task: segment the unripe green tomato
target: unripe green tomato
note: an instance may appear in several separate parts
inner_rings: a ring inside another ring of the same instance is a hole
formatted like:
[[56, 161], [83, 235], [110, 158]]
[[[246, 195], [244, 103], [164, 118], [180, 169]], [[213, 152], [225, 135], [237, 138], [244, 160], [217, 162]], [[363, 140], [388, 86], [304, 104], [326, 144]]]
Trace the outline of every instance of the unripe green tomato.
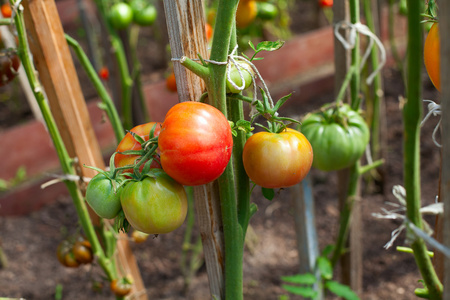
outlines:
[[278, 14], [278, 10], [277, 6], [271, 3], [265, 2], [257, 2], [257, 17], [263, 20], [272, 20], [276, 18]]
[[111, 8], [109, 14], [109, 19], [113, 27], [118, 30], [127, 28], [131, 23], [133, 20], [133, 13], [132, 9], [129, 4], [122, 2], [121, 2], [114, 4]]
[[310, 114], [302, 121], [301, 130], [312, 146], [314, 153], [313, 167], [326, 171], [339, 170], [350, 166], [360, 159], [365, 150], [370, 138], [370, 134], [369, 129], [364, 119], [360, 116], [358, 112], [352, 110], [349, 105], [345, 104], [338, 107], [333, 107], [319, 113], [314, 113]]
[[112, 181], [103, 174], [104, 173], [99, 173], [92, 178], [89, 183], [86, 190], [86, 200], [95, 213], [102, 218], [111, 219], [117, 216], [121, 208], [120, 197], [119, 192], [114, 192]]
[[[253, 71], [251, 67], [248, 63], [240, 61], [237, 63], [241, 66], [240, 69], [241, 73], [243, 76], [245, 84], [243, 90], [247, 89], [252, 83], [253, 81], [253, 75], [254, 75]], [[234, 64], [231, 67], [230, 74], [230, 78], [238, 87], [242, 87], [242, 82], [241, 77], [237, 68]], [[234, 87], [227, 77], [226, 87], [226, 92], [229, 93], [239, 93], [243, 91]], [[228, 77], [228, 69], [227, 71], [227, 75]]]
[[180, 227], [186, 218], [187, 210], [187, 196], [184, 187], [169, 176], [162, 169], [151, 169], [147, 177], [139, 181], [131, 181], [126, 185], [121, 193], [121, 202], [124, 213], [128, 221], [134, 229], [149, 234], [161, 234], [170, 232]]
[[141, 0], [135, 0], [130, 3], [133, 13], [133, 22], [141, 26], [148, 26], [152, 25], [155, 21], [157, 17], [157, 11], [154, 5], [148, 3], [148, 2]]

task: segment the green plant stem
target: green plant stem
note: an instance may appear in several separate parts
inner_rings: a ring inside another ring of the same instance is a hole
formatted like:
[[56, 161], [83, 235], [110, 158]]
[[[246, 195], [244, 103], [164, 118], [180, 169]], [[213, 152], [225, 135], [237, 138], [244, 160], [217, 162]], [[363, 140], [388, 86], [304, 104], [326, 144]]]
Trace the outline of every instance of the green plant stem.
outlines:
[[[351, 52], [351, 66], [358, 70], [357, 72], [353, 72], [353, 75], [350, 83], [351, 95], [351, 106], [353, 110], [358, 111], [360, 104], [360, 97], [359, 93], [360, 87], [360, 74], [359, 70], [360, 62], [360, 39], [358, 33], [355, 36], [355, 46]], [[350, 21], [352, 24], [356, 24], [360, 22], [360, 18], [359, 16], [360, 12], [359, 7], [359, 0], [350, 0]]]
[[[422, 52], [422, 30], [420, 13], [422, 12], [422, 2], [413, 0], [408, 0], [408, 46], [407, 71], [407, 100], [403, 109], [404, 131], [404, 186], [406, 190], [406, 216], [413, 224], [419, 228], [423, 228], [423, 223], [420, 211], [421, 203], [420, 172], [420, 124], [422, 117], [421, 68]], [[410, 245], [414, 252], [415, 259], [431, 298], [432, 299], [441, 299], [442, 295], [443, 287], [432, 265], [431, 259], [429, 258], [424, 240], [420, 238], [416, 238], [416, 240]]]
[[346, 76], [341, 86], [337, 96], [336, 98], [336, 102], [339, 102], [343, 100], [344, 96], [349, 84], [357, 71], [356, 67], [352, 65], [347, 72]]
[[150, 122], [149, 112], [147, 104], [145, 100], [142, 83], [141, 76], [141, 71], [142, 67], [139, 60], [137, 53], [138, 42], [139, 38], [140, 26], [133, 25], [130, 30], [130, 36], [129, 41], [131, 52], [131, 57], [133, 65], [133, 72], [132, 79], [135, 85], [138, 97], [140, 108], [142, 112], [142, 116], [145, 123]]
[[403, 68], [403, 63], [398, 52], [397, 45], [395, 38], [394, 30], [396, 29], [395, 22], [396, 15], [394, 12], [394, 5], [399, 1], [395, 0], [389, 0], [388, 13], [388, 34], [391, 51], [393, 57], [396, 63], [398, 69], [402, 75], [402, 79], [404, 75]]
[[113, 51], [112, 51], [115, 56], [118, 65], [121, 82], [121, 94], [122, 112], [123, 124], [124, 128], [128, 130], [132, 128], [133, 124], [132, 115], [132, 105], [131, 101], [132, 95], [132, 88], [133, 82], [130, 73], [123, 44], [117, 32], [113, 28], [109, 22], [107, 15], [107, 11], [104, 2], [106, 0], [95, 0], [98, 10], [102, 18], [105, 22], [105, 26], [108, 32], [108, 33]]
[[342, 209], [340, 215], [339, 231], [335, 246], [331, 260], [331, 263], [334, 269], [344, 250], [345, 244], [348, 236], [353, 205], [357, 197], [357, 190], [360, 173], [359, 168], [359, 162], [356, 162], [351, 168], [350, 166], [349, 184], [347, 192], [346, 200]]
[[[231, 161], [222, 175], [218, 180], [224, 232], [225, 246], [225, 299], [229, 299], [238, 300], [243, 299], [243, 251], [244, 247], [243, 238], [243, 231], [238, 221], [237, 204], [235, 189], [234, 167]], [[238, 0], [221, 0], [218, 5], [216, 21], [212, 46], [210, 59], [215, 61], [222, 62], [227, 61], [228, 53]], [[226, 88], [225, 76], [226, 66], [210, 63], [208, 67], [211, 75], [210, 79], [206, 79], [210, 102], [227, 116]]]
[[[47, 102], [43, 94], [41, 86], [36, 74], [33, 63], [27, 49], [29, 49], [26, 37], [23, 16], [20, 10], [14, 18], [19, 41], [19, 46], [18, 53], [30, 84], [32, 90], [40, 108], [50, 136], [52, 140], [58, 156], [64, 174], [76, 174], [72, 166], [72, 161], [66, 149]], [[83, 197], [75, 182], [66, 180], [65, 183], [73, 200], [81, 225], [86, 235], [92, 246], [93, 253], [97, 256], [99, 262], [109, 279], [117, 277], [115, 266], [110, 259], [106, 258], [96, 234], [95, 229], [92, 223]], [[16, 4], [12, 0], [11, 5]]]
[[[367, 106], [371, 106], [370, 126], [371, 134], [371, 152], [374, 158], [378, 158], [381, 156], [380, 153], [381, 149], [380, 140], [380, 109], [382, 98], [382, 80], [381, 75], [379, 72], [374, 78], [372, 85], [372, 94], [368, 93], [369, 95], [366, 100]], [[376, 33], [374, 19], [372, 13], [371, 5], [372, 5], [370, 0], [364, 0], [364, 12], [366, 20], [367, 25], [372, 32]], [[371, 64], [372, 70], [376, 70], [379, 65], [378, 55], [378, 51], [376, 47], [373, 47], [371, 51]], [[367, 89], [370, 91], [370, 88]]]
[[120, 118], [112, 100], [108, 92], [104, 86], [89, 59], [77, 41], [66, 34], [66, 39], [68, 43], [74, 50], [81, 64], [85, 70], [89, 78], [93, 84], [103, 103], [105, 107], [105, 110], [111, 123], [117, 142], [121, 141], [125, 134]]

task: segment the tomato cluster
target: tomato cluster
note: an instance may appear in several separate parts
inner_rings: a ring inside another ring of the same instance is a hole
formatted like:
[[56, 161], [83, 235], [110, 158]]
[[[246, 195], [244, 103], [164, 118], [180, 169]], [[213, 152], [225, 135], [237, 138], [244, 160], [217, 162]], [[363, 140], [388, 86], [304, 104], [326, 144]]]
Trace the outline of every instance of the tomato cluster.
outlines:
[[157, 11], [154, 5], [144, 0], [134, 0], [129, 3], [125, 2], [118, 2], [111, 6], [109, 12], [108, 17], [112, 26], [116, 29], [120, 30], [125, 29], [133, 22], [138, 25], [143, 26], [151, 26], [155, 21], [157, 17]]
[[111, 159], [109, 172], [102, 171], [89, 181], [86, 193], [86, 201], [99, 216], [108, 219], [125, 217], [128, 222], [134, 229], [146, 234], [158, 234], [167, 233], [176, 229], [183, 223], [187, 213], [187, 197], [183, 185], [193, 186], [205, 184], [215, 180], [223, 173], [230, 159], [233, 145], [230, 123], [221, 112], [212, 106], [197, 102], [184, 102], [176, 105], [169, 110], [163, 123], [149, 123], [137, 126], [127, 133], [120, 143]]
[[76, 240], [77, 241], [64, 240], [58, 245], [57, 252], [57, 257], [59, 262], [64, 266], [72, 268], [76, 268], [82, 264], [88, 264], [92, 262], [94, 258], [91, 245], [89, 241], [80, 235]]
[[20, 65], [20, 60], [17, 54], [9, 52], [8, 52], [1, 56], [0, 57], [0, 86], [4, 86], [10, 82], [17, 76]]

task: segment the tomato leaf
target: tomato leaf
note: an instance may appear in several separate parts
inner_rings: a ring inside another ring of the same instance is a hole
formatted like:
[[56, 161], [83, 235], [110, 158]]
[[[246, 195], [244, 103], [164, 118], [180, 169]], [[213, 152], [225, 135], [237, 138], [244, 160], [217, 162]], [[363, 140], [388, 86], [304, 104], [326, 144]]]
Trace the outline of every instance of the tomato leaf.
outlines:
[[275, 113], [277, 111], [278, 111], [281, 106], [292, 96], [292, 93], [289, 94], [285, 96], [284, 96], [277, 101], [273, 109]]
[[360, 299], [357, 295], [349, 286], [341, 284], [338, 282], [330, 280], [325, 283], [325, 288], [326, 288], [330, 291], [338, 296], [343, 298], [347, 300], [358, 300]]
[[280, 40], [274, 42], [272, 41], [265, 41], [258, 43], [258, 45], [256, 47], [256, 51], [275, 51], [279, 49], [283, 46], [285, 42]]
[[311, 285], [317, 282], [317, 280], [316, 276], [311, 273], [305, 273], [303, 274], [298, 274], [290, 276], [282, 276], [281, 279], [286, 282], [290, 283], [299, 284]]
[[335, 247], [334, 245], [327, 245], [322, 251], [321, 256], [326, 257], [327, 257], [331, 254]]
[[317, 258], [317, 267], [319, 268], [321, 275], [322, 278], [328, 280], [332, 278], [333, 274], [333, 269], [330, 260], [329, 260], [325, 257], [320, 256], [320, 257]]
[[293, 294], [303, 296], [301, 297], [310, 298], [315, 298], [317, 295], [317, 291], [315, 291], [312, 287], [308, 286], [306, 287], [302, 286], [298, 286], [282, 285], [283, 288], [287, 291]]
[[272, 201], [275, 195], [274, 189], [266, 188], [262, 187], [262, 193], [265, 198], [271, 201], [271, 199]]

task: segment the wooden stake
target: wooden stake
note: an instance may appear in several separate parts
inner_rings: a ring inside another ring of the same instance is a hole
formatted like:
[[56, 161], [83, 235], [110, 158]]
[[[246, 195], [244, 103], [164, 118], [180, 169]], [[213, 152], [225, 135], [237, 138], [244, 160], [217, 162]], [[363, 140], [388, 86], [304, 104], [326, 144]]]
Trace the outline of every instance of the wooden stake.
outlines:
[[[104, 163], [101, 151], [95, 135], [93, 129], [74, 65], [54, 0], [27, 0], [22, 2], [24, 7], [24, 15], [30, 47], [39, 76], [48, 98], [53, 115], [66, 147], [70, 156], [78, 159], [77, 172], [81, 176], [92, 177], [97, 173], [90, 169], [81, 167], [85, 164], [104, 169]], [[143, 282], [135, 258], [131, 252], [127, 238], [118, 239], [119, 261], [123, 270], [133, 276], [134, 284], [133, 292], [139, 293], [138, 299], [147, 299]], [[92, 221], [98, 224], [99, 220], [95, 214], [91, 213]]]
[[[174, 67], [177, 85], [178, 94], [180, 102], [187, 101], [197, 101], [205, 89], [205, 85], [203, 81], [194, 74], [183, 67], [177, 60], [183, 56], [195, 59], [199, 54], [204, 58], [208, 58], [206, 37], [205, 32], [205, 21], [202, 2], [201, 0], [164, 0], [165, 12]], [[197, 221], [199, 226], [203, 244], [203, 248], [212, 298], [218, 299], [222, 299], [224, 294], [224, 245], [221, 214], [217, 183], [212, 183], [194, 188]]]

